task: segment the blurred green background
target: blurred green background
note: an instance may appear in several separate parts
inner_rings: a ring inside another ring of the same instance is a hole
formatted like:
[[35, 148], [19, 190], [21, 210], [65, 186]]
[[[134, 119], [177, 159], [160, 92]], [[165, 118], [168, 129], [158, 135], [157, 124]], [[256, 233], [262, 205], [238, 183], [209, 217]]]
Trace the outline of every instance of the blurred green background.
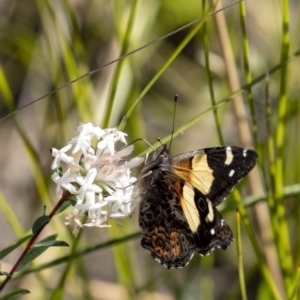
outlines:
[[[234, 194], [221, 207], [224, 216], [236, 235], [236, 206], [241, 212], [241, 236], [243, 263], [238, 260], [236, 241], [225, 251], [217, 250], [205, 259], [196, 255], [185, 269], [166, 270], [141, 249], [138, 238], [87, 253], [74, 260], [69, 256], [64, 263], [22, 276], [10, 282], [5, 292], [21, 286], [32, 292], [23, 299], [206, 299], [300, 299], [299, 292], [300, 230], [299, 182], [300, 174], [300, 108], [299, 104], [300, 80], [299, 62], [300, 38], [300, 1], [251, 0], [236, 4], [210, 16], [212, 11], [234, 3], [234, 1], [168, 0], [135, 1], [71, 0], [0, 0], [0, 170], [0, 250], [25, 234], [46, 205], [48, 213], [58, 200], [54, 185], [51, 181], [51, 147], [62, 148], [72, 136], [79, 122], [95, 122], [103, 127], [116, 127], [130, 111], [130, 117], [120, 126], [128, 135], [128, 143], [141, 136], [154, 145], [157, 137], [163, 138], [170, 135], [172, 128], [175, 93], [179, 95], [175, 124], [175, 137], [172, 144], [172, 154], [223, 144], [254, 147], [260, 156], [259, 165], [249, 180], [245, 179]], [[83, 250], [111, 239], [123, 237], [139, 231], [136, 212], [131, 219], [124, 220], [121, 228], [111, 221], [112, 229], [85, 228], [79, 241], [73, 251]], [[26, 269], [36, 267], [70, 253], [74, 240], [64, 222], [64, 213], [52, 220], [43, 233], [43, 237], [58, 232], [58, 239], [66, 241], [71, 248], [50, 248]], [[106, 64], [201, 17], [201, 21], [159, 40], [117, 62], [102, 68]], [[1, 270], [8, 272], [22, 251], [21, 247], [1, 261]], [[140, 142], [135, 145], [135, 156], [150, 150], [145, 143]], [[75, 80], [89, 72], [93, 73], [77, 81]], [[244, 267], [245, 280], [239, 275]], [[214, 101], [221, 104], [214, 109]]]

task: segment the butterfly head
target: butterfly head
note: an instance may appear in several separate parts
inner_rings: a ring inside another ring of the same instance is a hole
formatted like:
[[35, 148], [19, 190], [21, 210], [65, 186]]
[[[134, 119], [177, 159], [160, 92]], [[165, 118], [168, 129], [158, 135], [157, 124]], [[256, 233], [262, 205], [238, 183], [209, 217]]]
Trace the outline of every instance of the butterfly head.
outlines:
[[152, 158], [152, 160], [146, 164], [142, 171], [142, 173], [144, 173], [155, 170], [156, 169], [165, 170], [169, 170], [170, 167], [172, 163], [172, 159], [171, 159], [169, 151], [166, 146], [167, 145], [163, 145], [155, 151], [154, 152]]

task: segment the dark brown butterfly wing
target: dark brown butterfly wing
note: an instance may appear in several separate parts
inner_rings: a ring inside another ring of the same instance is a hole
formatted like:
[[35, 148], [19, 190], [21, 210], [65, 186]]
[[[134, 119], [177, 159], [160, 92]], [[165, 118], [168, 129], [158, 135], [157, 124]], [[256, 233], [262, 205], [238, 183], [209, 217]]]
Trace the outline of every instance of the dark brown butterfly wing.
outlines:
[[146, 249], [152, 256], [155, 259], [168, 268], [175, 267], [184, 267], [190, 260], [196, 249], [191, 231], [182, 210], [177, 193], [169, 182], [165, 180], [162, 176], [159, 181], [149, 182], [149, 189], [147, 189], [143, 195], [143, 199], [140, 206], [139, 223], [144, 235], [141, 242], [142, 247]]

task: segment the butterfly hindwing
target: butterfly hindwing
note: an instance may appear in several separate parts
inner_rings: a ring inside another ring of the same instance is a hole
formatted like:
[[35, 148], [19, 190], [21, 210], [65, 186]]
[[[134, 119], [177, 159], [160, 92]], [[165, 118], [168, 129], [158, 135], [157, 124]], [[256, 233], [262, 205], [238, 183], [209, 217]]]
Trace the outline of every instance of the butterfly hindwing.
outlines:
[[204, 221], [199, 227], [196, 233], [192, 234], [196, 245], [196, 252], [201, 255], [205, 256], [209, 254], [214, 250], [218, 248], [226, 250], [231, 243], [232, 243], [234, 239], [232, 231], [226, 221], [218, 211], [212, 204], [213, 209], [214, 213], [214, 219], [210, 222]]
[[189, 226], [190, 227], [196, 248], [196, 252], [201, 255], [207, 255], [216, 248], [220, 248], [224, 250], [233, 242], [233, 234], [229, 226], [218, 211], [213, 203], [198, 190], [188, 183], [186, 182], [181, 184], [181, 190], [176, 190], [180, 195], [180, 203]]

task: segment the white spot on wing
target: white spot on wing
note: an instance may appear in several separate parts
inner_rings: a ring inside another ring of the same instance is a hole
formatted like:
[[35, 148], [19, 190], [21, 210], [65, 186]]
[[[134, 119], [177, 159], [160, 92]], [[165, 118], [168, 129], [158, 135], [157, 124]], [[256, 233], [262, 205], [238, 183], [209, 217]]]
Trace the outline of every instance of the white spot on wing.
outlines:
[[210, 232], [213, 236], [215, 234], [215, 230], [213, 229], [212, 228]]
[[227, 148], [226, 146], [226, 156], [225, 165], [230, 165], [232, 163], [233, 159], [232, 149], [229, 145]]
[[235, 171], [235, 170], [232, 169], [229, 173], [229, 175], [228, 173], [229, 177], [232, 177], [234, 175]]
[[247, 155], [247, 149], [244, 149], [243, 152], [243, 156], [246, 157]]

